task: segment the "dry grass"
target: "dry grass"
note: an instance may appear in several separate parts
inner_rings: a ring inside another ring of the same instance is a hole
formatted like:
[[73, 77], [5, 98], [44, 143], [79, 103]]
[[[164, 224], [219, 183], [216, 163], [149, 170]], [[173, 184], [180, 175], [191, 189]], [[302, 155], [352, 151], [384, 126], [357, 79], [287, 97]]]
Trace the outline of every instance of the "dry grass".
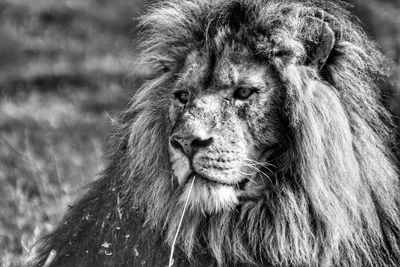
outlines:
[[[0, 266], [20, 266], [31, 247], [41, 235], [53, 229], [68, 205], [82, 192], [81, 187], [94, 180], [104, 164], [103, 152], [107, 149], [106, 137], [111, 129], [104, 112], [113, 114], [124, 106], [132, 91], [130, 72], [134, 56], [131, 48], [135, 24], [131, 18], [140, 12], [142, 5], [141, 0], [62, 0], [58, 1], [44, 0], [1, 0], [0, 5]], [[384, 4], [376, 0], [358, 0], [359, 6], [357, 12], [366, 18], [366, 25], [395, 62], [397, 74], [393, 79], [393, 89], [400, 84], [400, 22], [398, 16], [400, 8], [396, 1], [386, 0]], [[391, 98], [391, 107], [400, 113], [399, 98]]]
[[113, 114], [122, 108], [132, 93], [129, 74], [132, 67], [132, 41], [134, 37], [134, 22], [131, 18], [137, 15], [141, 7], [140, 1], [117, 0], [113, 1], [89, 0], [85, 1], [75, 0], [52, 1], [48, 0], [29, 1], [19, 0], [2, 0], [0, 4], [0, 186], [0, 266], [20, 266], [32, 246], [40, 236], [54, 228], [69, 203], [82, 193], [82, 187], [95, 179], [104, 162], [103, 152], [107, 147], [106, 137], [111, 129], [104, 112]]

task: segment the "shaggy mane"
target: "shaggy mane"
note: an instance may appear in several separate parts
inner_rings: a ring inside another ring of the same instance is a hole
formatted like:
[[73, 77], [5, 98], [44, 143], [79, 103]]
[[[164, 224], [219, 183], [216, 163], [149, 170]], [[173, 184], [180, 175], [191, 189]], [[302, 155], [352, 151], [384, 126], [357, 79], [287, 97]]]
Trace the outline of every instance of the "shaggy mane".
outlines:
[[[175, 0], [162, 2], [153, 6], [141, 20], [140, 51], [140, 63], [152, 67], [153, 77], [142, 85], [132, 100], [129, 109], [122, 114], [117, 125], [111, 159], [100, 180], [94, 183], [87, 194], [73, 206], [58, 229], [42, 240], [35, 266], [42, 264], [51, 250], [57, 251], [56, 263], [69, 262], [65, 255], [74, 255], [76, 266], [85, 266], [85, 263], [120, 266], [140, 264], [140, 243], [154, 254], [144, 259], [147, 266], [161, 266], [165, 262], [182, 210], [180, 188], [171, 178], [167, 146], [170, 129], [168, 118], [169, 88], [189, 52], [202, 46], [217, 53], [225, 43], [235, 39], [247, 45], [261, 62], [270, 65], [280, 81], [285, 92], [284, 116], [287, 120], [287, 143], [279, 156], [274, 161], [274, 183], [268, 186], [261, 197], [243, 203], [235, 210], [221, 212], [212, 216], [190, 211], [185, 218], [178, 242], [179, 252], [175, 262], [182, 263], [201, 264], [211, 256], [220, 265], [250, 264], [284, 266], [400, 266], [400, 202], [399, 177], [392, 151], [394, 140], [391, 116], [381, 103], [379, 84], [387, 76], [386, 60], [339, 1], [215, 0]], [[327, 24], [336, 37], [333, 49], [325, 63], [317, 68], [311, 67], [312, 59]]]

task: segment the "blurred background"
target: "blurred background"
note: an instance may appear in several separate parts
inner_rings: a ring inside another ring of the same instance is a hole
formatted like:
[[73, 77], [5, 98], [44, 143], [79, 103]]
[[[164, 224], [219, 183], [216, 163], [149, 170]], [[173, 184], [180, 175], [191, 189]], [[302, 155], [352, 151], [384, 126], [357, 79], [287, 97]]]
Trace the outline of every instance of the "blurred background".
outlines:
[[[104, 153], [108, 147], [107, 138], [111, 129], [110, 118], [125, 107], [138, 82], [132, 74], [135, 57], [133, 43], [135, 36], [135, 18], [143, 13], [147, 1], [143, 0], [0, 0], [0, 266], [20, 266], [32, 246], [40, 236], [52, 230], [71, 201], [83, 192], [82, 187], [94, 180], [104, 164]], [[384, 87], [386, 103], [398, 118], [400, 114], [400, 0], [349, 0], [349, 9], [359, 17], [364, 27], [393, 63], [393, 74]]]

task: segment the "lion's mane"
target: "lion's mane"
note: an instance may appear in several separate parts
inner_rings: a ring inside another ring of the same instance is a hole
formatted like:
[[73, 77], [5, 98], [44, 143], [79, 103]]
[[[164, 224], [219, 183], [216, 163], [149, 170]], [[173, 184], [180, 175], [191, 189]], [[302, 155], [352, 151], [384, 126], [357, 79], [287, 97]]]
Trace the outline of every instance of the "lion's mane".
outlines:
[[[379, 85], [387, 74], [385, 58], [339, 2], [319, 1], [176, 0], [159, 3], [141, 19], [140, 62], [153, 68], [153, 77], [143, 84], [133, 98], [128, 109], [119, 118], [110, 160], [100, 179], [92, 185], [88, 193], [72, 207], [57, 230], [42, 240], [34, 266], [42, 264], [51, 250], [58, 252], [54, 262], [84, 266], [93, 264], [118, 266], [146, 264], [153, 266], [164, 263], [168, 257], [168, 250], [182, 210], [178, 185], [171, 178], [167, 148], [169, 125], [167, 116], [169, 87], [188, 53], [196, 47], [205, 46], [217, 50], [220, 43], [229, 41], [229, 35], [242, 28], [241, 41], [247, 45], [274, 70], [285, 91], [285, 102], [282, 111], [287, 121], [287, 143], [275, 160], [274, 182], [265, 188], [262, 196], [242, 204], [237, 209], [212, 215], [189, 212], [185, 218], [178, 243], [179, 249], [178, 262], [190, 261], [199, 263], [211, 255], [219, 265], [245, 263], [285, 266], [400, 266], [399, 178], [393, 154], [393, 128], [390, 115], [381, 103]], [[318, 70], [309, 66], [327, 24], [334, 33], [335, 41], [331, 54]]]

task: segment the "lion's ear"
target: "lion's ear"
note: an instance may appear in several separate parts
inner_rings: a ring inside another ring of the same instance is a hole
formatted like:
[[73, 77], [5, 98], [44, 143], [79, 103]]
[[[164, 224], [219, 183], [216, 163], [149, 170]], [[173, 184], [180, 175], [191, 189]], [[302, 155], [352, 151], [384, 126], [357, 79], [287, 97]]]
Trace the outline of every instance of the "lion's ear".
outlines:
[[329, 58], [335, 45], [335, 33], [327, 23], [319, 19], [313, 18], [309, 18], [307, 26], [316, 30], [311, 34], [302, 34], [297, 38], [293, 38], [293, 36], [283, 36], [278, 33], [274, 38], [279, 41], [272, 50], [273, 57], [273, 61], [278, 68], [283, 68], [291, 64], [306, 65], [315, 67], [319, 70], [322, 69]]
[[309, 62], [311, 66], [315, 66], [319, 69], [322, 69], [330, 55], [335, 44], [335, 36], [334, 32], [327, 23], [324, 22], [321, 28], [321, 31], [318, 37], [317, 36], [318, 41], [314, 43], [311, 47], [308, 52]]

